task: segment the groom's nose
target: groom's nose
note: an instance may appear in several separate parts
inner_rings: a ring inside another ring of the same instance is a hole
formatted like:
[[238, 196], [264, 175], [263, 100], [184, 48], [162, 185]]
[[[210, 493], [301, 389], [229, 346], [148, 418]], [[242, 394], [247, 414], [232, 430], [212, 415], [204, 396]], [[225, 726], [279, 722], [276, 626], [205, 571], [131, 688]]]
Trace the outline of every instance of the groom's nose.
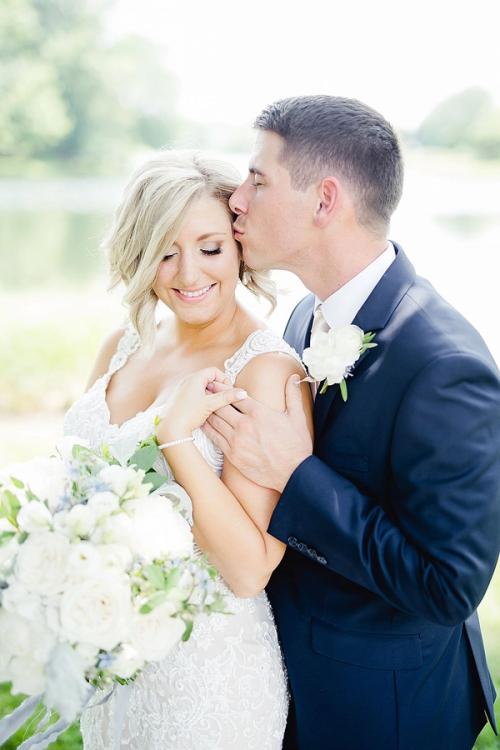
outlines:
[[248, 203], [245, 192], [245, 183], [242, 183], [234, 192], [231, 196], [229, 200], [229, 206], [232, 212], [238, 215], [245, 214], [248, 208]]

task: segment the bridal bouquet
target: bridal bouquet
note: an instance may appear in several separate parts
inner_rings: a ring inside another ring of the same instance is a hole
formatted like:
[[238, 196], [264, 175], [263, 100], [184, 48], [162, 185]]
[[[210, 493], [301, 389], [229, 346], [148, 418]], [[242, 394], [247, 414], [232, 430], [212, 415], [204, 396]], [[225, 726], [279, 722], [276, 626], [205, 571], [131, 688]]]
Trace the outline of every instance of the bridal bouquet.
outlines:
[[[131, 682], [148, 662], [162, 660], [181, 639], [188, 640], [195, 620], [200, 613], [225, 612], [223, 597], [215, 591], [216, 572], [201, 554], [195, 552], [190, 526], [180, 511], [188, 496], [179, 485], [154, 471], [153, 466], [160, 453], [154, 434], [131, 451], [104, 446], [98, 453], [76, 438], [65, 438], [51, 458], [38, 458], [0, 471], [0, 681], [12, 682], [12, 692], [36, 696], [29, 706], [36, 705], [38, 697], [48, 710], [55, 709], [68, 726], [81, 712], [96, 688]], [[0, 727], [0, 744], [7, 738], [5, 727]]]

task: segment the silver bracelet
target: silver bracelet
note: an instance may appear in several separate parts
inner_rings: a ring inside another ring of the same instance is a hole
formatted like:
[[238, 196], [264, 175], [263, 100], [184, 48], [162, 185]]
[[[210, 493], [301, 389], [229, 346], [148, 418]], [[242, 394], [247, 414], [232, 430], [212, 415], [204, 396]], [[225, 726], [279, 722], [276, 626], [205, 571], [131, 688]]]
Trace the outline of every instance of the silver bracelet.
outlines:
[[191, 437], [183, 438], [172, 441], [159, 445], [160, 450], [161, 449], [171, 447], [180, 444], [191, 441], [194, 441], [194, 436], [189, 436]]

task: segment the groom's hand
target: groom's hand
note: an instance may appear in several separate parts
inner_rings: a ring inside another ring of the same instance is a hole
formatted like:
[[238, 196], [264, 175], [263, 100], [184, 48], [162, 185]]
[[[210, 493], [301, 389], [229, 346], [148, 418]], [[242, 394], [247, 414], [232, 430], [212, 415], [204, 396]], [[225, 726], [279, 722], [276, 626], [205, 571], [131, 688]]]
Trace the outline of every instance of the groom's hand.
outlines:
[[[285, 396], [287, 409], [283, 412], [274, 410], [249, 397], [238, 402], [236, 406], [226, 406], [213, 413], [207, 420], [203, 429], [207, 435], [223, 453], [226, 458], [245, 476], [257, 484], [282, 492], [292, 473], [302, 461], [312, 454], [312, 445], [311, 428], [308, 424], [302, 403], [301, 389], [299, 384], [300, 378], [296, 375], [291, 375], [287, 382]], [[212, 390], [220, 390], [228, 387], [214, 382]]]

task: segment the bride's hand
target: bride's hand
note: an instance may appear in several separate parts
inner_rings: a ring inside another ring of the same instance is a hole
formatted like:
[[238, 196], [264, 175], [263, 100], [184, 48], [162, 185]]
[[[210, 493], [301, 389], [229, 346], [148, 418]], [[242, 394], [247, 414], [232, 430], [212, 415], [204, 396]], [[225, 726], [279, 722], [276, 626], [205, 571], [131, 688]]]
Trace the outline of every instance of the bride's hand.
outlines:
[[[219, 369], [211, 367], [180, 378], [169, 389], [158, 410], [158, 416], [162, 419], [157, 429], [157, 437], [160, 444], [174, 440], [190, 436], [193, 430], [203, 425], [208, 417], [216, 410], [246, 398], [247, 394], [244, 390], [232, 387], [229, 378]], [[229, 386], [224, 391], [217, 393], [210, 392], [210, 384], [215, 382]]]

